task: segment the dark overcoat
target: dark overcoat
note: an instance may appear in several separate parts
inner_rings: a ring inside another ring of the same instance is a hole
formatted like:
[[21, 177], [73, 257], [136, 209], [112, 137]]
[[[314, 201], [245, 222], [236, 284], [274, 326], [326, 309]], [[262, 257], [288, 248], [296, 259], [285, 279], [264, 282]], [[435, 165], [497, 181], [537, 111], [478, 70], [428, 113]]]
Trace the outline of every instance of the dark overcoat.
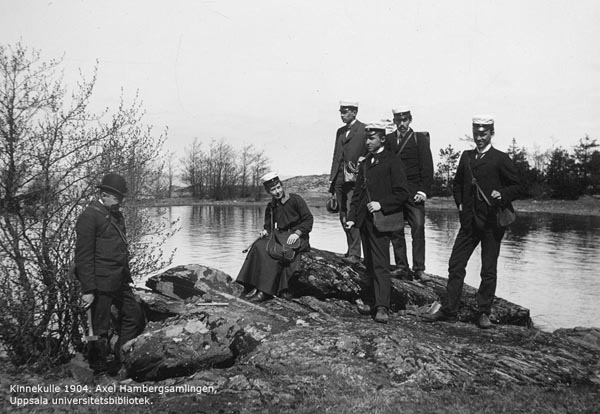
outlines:
[[367, 152], [366, 145], [366, 139], [365, 124], [357, 120], [357, 121], [352, 124], [348, 136], [345, 135], [349, 128], [346, 125], [339, 128], [336, 132], [336, 137], [330, 176], [330, 181], [335, 182], [336, 176], [340, 168], [340, 163], [346, 163], [351, 162], [356, 164], [360, 156], [364, 156]]
[[76, 239], [75, 257], [76, 273], [81, 285], [82, 293], [89, 293], [95, 290], [106, 292], [113, 292], [118, 290], [125, 284], [132, 282], [128, 261], [129, 254], [127, 244], [124, 239], [125, 233], [124, 219], [120, 212], [110, 212], [100, 201], [95, 201], [89, 204], [79, 217], [76, 224]]
[[402, 148], [404, 141], [399, 142], [397, 132], [386, 135], [385, 145], [387, 150], [391, 152], [401, 159], [405, 172], [407, 178], [410, 195], [412, 198], [419, 190], [429, 196], [433, 180], [433, 162], [430, 147], [430, 137], [428, 132], [415, 132], [411, 129], [405, 139], [407, 139], [406, 145]]
[[522, 191], [521, 183], [513, 162], [507, 154], [491, 147], [481, 159], [476, 159], [476, 149], [464, 151], [461, 156], [453, 184], [453, 194], [455, 202], [458, 208], [462, 203], [462, 210], [459, 214], [462, 225], [472, 223], [474, 218], [491, 225], [495, 225], [495, 208], [490, 208], [482, 197], [478, 196], [476, 188], [473, 184], [474, 177], [490, 202], [495, 203], [491, 195], [492, 191], [497, 190], [501, 195], [501, 205], [512, 209], [512, 201], [518, 198]]
[[372, 201], [378, 201], [381, 205], [381, 210], [383, 214], [389, 214], [401, 210], [409, 195], [406, 176], [401, 163], [396, 162], [395, 156], [385, 149], [380, 154], [368, 154], [366, 158], [360, 163], [357, 185], [352, 198], [350, 209], [348, 216], [348, 221], [353, 221], [358, 228], [362, 226], [369, 213], [366, 206], [369, 201], [369, 196]]

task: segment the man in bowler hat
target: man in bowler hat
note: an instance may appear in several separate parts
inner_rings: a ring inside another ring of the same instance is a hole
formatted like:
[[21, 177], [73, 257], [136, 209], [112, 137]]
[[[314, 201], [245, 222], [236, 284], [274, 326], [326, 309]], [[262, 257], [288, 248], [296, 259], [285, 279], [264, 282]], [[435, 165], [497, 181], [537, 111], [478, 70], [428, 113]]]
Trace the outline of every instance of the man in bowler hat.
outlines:
[[78, 218], [76, 225], [76, 239], [75, 256], [76, 273], [81, 285], [83, 307], [90, 309], [94, 335], [100, 338], [96, 341], [90, 342], [88, 352], [88, 360], [90, 367], [97, 373], [107, 371], [109, 352], [108, 335], [111, 318], [111, 305], [115, 306], [119, 312], [120, 326], [119, 338], [115, 346], [114, 367], [120, 368], [120, 354], [122, 345], [142, 333], [145, 326], [145, 320], [142, 309], [136, 300], [130, 286], [132, 280], [129, 265], [129, 255], [123, 215], [119, 209], [127, 192], [126, 181], [121, 175], [111, 173], [105, 175], [98, 186], [99, 192], [98, 199], [89, 204]]

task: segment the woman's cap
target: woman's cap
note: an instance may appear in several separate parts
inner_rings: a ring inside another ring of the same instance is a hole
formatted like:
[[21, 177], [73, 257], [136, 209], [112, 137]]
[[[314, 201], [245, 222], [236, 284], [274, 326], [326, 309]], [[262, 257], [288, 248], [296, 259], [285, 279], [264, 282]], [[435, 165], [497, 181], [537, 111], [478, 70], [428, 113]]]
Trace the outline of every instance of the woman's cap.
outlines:
[[272, 186], [277, 184], [277, 183], [281, 182], [276, 172], [269, 172], [262, 176], [261, 179], [262, 182], [264, 187], [268, 189]]

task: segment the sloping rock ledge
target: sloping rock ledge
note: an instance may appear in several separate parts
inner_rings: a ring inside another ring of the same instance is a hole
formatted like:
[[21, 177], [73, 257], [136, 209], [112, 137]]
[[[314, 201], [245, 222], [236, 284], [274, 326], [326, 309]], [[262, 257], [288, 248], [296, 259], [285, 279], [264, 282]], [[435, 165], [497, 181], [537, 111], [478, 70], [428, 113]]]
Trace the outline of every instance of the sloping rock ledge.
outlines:
[[579, 328], [548, 333], [533, 328], [528, 310], [499, 298], [495, 302], [493, 317], [494, 329], [481, 330], [472, 323], [475, 316], [475, 289], [466, 287], [458, 323], [422, 323], [418, 316], [432, 304], [443, 299], [446, 280], [438, 277], [426, 286], [412, 281], [393, 280], [392, 308], [394, 312], [388, 325], [376, 324], [371, 317], [361, 316], [355, 310], [354, 301], [363, 295], [366, 280], [363, 266], [347, 266], [333, 253], [314, 249], [302, 257], [303, 269], [294, 282], [292, 300], [274, 299], [259, 305], [237, 298], [242, 289], [226, 273], [199, 265], [175, 267], [147, 281], [148, 290], [138, 291], [150, 321], [144, 334], [126, 344], [125, 363], [129, 376], [137, 381], [158, 381], [169, 383], [187, 375], [186, 383], [218, 387], [223, 401], [260, 405], [262, 401], [292, 405], [308, 393], [334, 383], [357, 392], [373, 390], [392, 392], [400, 386], [432, 388], [464, 384], [545, 386], [583, 384], [600, 387], [600, 330]]

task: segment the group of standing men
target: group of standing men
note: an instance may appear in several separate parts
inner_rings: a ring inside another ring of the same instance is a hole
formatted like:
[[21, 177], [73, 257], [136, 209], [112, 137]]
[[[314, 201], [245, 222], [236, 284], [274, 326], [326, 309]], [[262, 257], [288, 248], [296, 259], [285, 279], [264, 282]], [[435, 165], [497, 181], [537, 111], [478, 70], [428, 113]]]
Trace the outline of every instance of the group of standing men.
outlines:
[[[403, 207], [404, 216], [411, 229], [413, 266], [412, 271], [414, 278], [422, 282], [431, 280], [425, 273], [425, 203], [433, 181], [433, 163], [428, 132], [415, 132], [410, 126], [413, 118], [409, 108], [392, 109], [394, 125], [398, 128], [385, 136], [385, 149], [395, 155], [404, 168], [409, 192], [409, 197]], [[341, 119], [346, 124], [337, 130], [333, 159], [330, 176], [330, 191], [338, 200], [340, 221], [346, 232], [348, 250], [343, 259], [346, 263], [355, 264], [361, 260], [361, 242], [359, 229], [355, 228], [347, 230], [345, 225], [358, 174], [358, 160], [367, 154], [366, 140], [367, 132], [364, 124], [357, 119], [358, 102], [340, 102]], [[391, 275], [396, 277], [410, 279], [411, 275], [408, 260], [404, 229], [392, 233], [390, 237], [393, 246], [396, 268], [391, 271]]]
[[[388, 321], [389, 294], [382, 291], [381, 286], [390, 286], [389, 277], [413, 278], [425, 284], [432, 279], [425, 274], [425, 203], [433, 181], [433, 167], [429, 133], [414, 131], [410, 126], [413, 118], [409, 108], [392, 109], [396, 130], [386, 134], [382, 127], [375, 124], [366, 125], [357, 120], [358, 102], [340, 102], [340, 116], [345, 125], [337, 129], [330, 179], [330, 193], [334, 194], [338, 203], [340, 220], [346, 234], [348, 249], [342, 260], [351, 265], [359, 263], [361, 255], [361, 228], [363, 237], [362, 243], [365, 255], [365, 264], [373, 285], [375, 294], [374, 307], [359, 307], [361, 313], [375, 313], [375, 321], [384, 323]], [[426, 322], [445, 321], [452, 322], [456, 321], [468, 260], [477, 246], [481, 243], [481, 282], [477, 295], [479, 315], [477, 322], [480, 328], [491, 328], [490, 316], [497, 283], [497, 261], [505, 228], [497, 224], [496, 215], [499, 207], [513, 209], [511, 204], [521, 193], [520, 181], [514, 165], [508, 155], [492, 147], [491, 140], [494, 135], [494, 120], [487, 116], [473, 117], [473, 138], [476, 148], [462, 153], [453, 183], [453, 195], [458, 211], [461, 226], [450, 255], [447, 294], [441, 310], [423, 317]], [[381, 210], [385, 214], [386, 207], [369, 196], [377, 186], [366, 182], [367, 170], [358, 178], [362, 163], [387, 159], [393, 155], [393, 162], [401, 165], [404, 174], [398, 175], [389, 169], [388, 176], [404, 182], [389, 187], [389, 192], [403, 192], [397, 188], [406, 188], [406, 200], [400, 208], [411, 230], [412, 240], [412, 273], [408, 264], [404, 229], [385, 234], [377, 231], [370, 215], [360, 227], [346, 224], [356, 216], [357, 200], [355, 192], [365, 190], [368, 196], [362, 207], [371, 213]], [[388, 249], [390, 240], [393, 246], [396, 268], [390, 269]], [[380, 141], [382, 148], [366, 146], [373, 141]], [[373, 240], [377, 241], [373, 255]], [[384, 151], [389, 154], [382, 157]]]

